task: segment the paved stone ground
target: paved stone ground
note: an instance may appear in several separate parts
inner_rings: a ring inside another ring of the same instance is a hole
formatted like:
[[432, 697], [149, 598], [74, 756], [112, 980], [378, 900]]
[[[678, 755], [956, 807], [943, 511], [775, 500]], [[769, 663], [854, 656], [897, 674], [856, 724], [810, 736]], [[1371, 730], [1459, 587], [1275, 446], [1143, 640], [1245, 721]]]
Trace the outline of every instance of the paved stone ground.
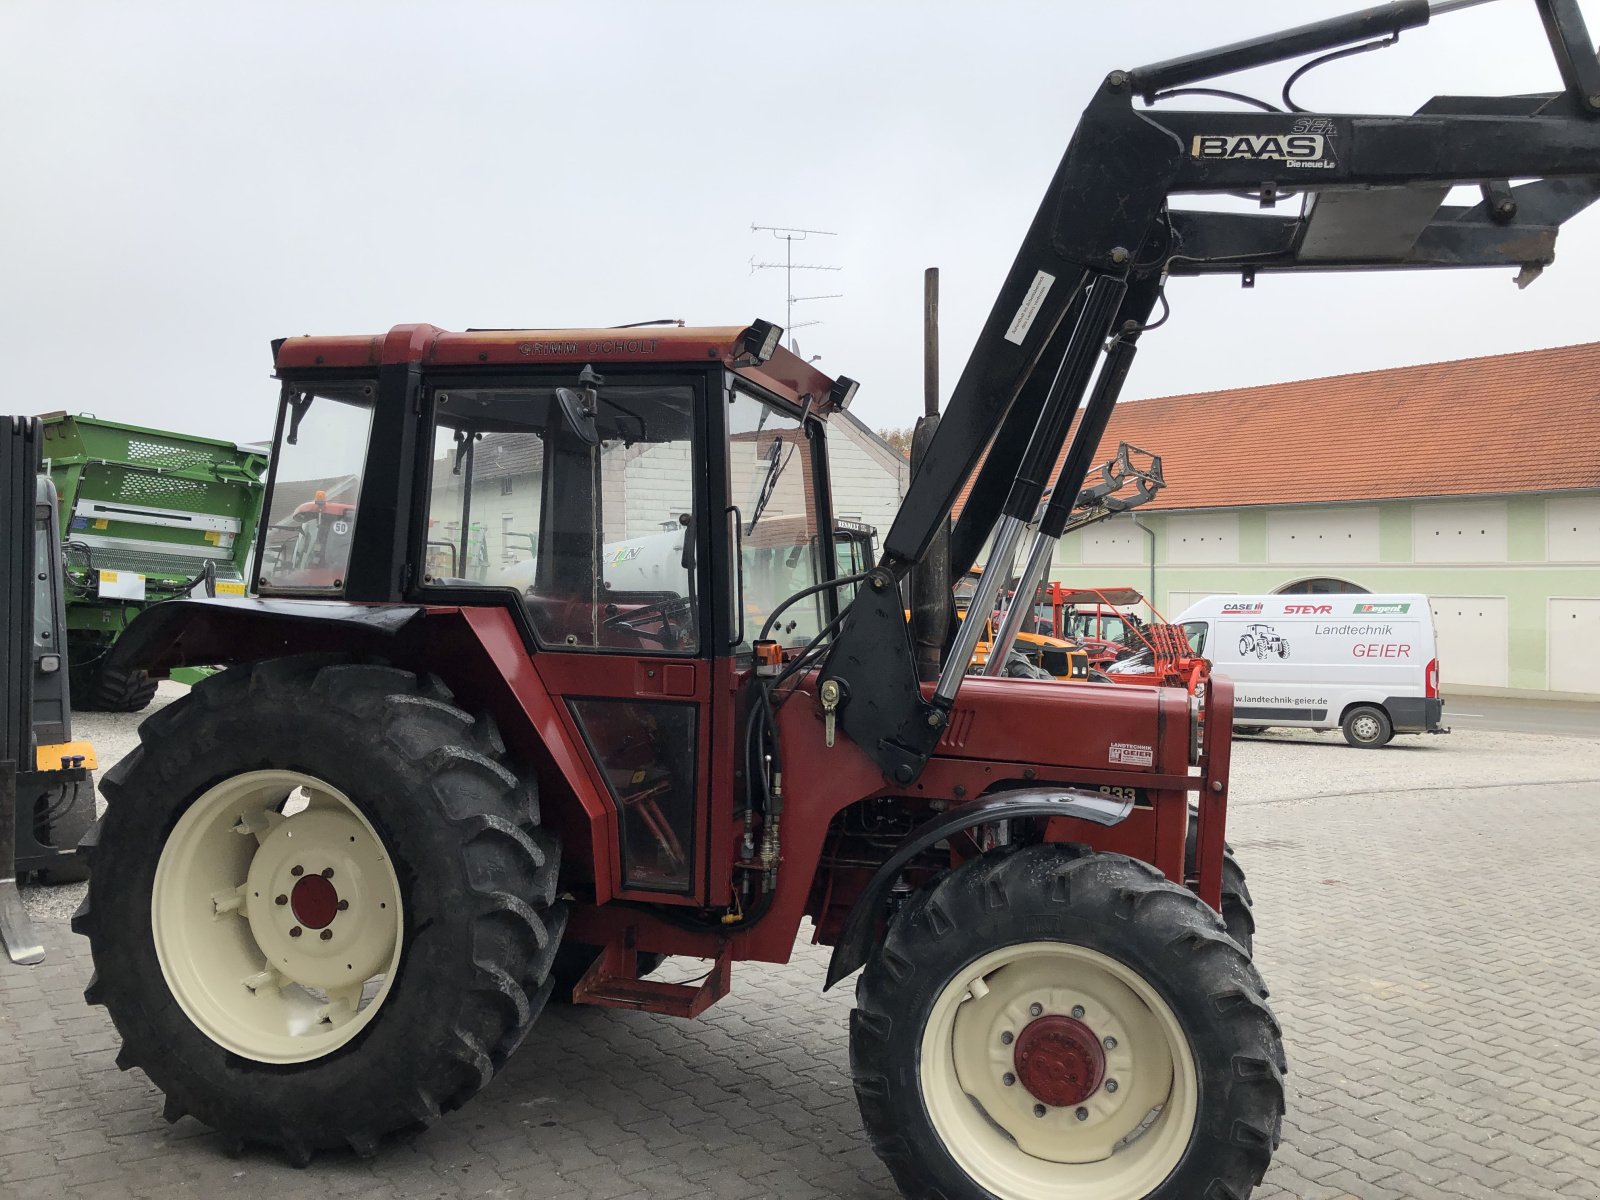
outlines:
[[[1506, 734], [1494, 742], [1419, 739], [1380, 754], [1295, 742], [1242, 744], [1232, 837], [1251, 875], [1260, 926], [1256, 952], [1287, 1034], [1292, 1086], [1284, 1145], [1255, 1200], [1424, 1200], [1461, 1197], [1600, 1197], [1600, 907], [1600, 753], [1594, 743]], [[424, 1135], [390, 1142], [375, 1161], [328, 1155], [299, 1172], [256, 1150], [233, 1161], [193, 1118], [165, 1125], [159, 1096], [140, 1073], [115, 1070], [115, 1031], [79, 994], [90, 970], [85, 946], [58, 916], [44, 919], [49, 960], [34, 970], [0, 967], [0, 1197], [520, 1197], [595, 1200], [628, 1197], [892, 1197], [892, 1186], [863, 1140], [848, 1081], [844, 1030], [851, 989], [819, 995], [825, 953], [804, 945], [788, 967], [737, 970], [733, 995], [695, 1022], [600, 1010], [551, 1010], [507, 1069], [480, 1097]], [[1336, 795], [1342, 777], [1369, 787], [1375, 771], [1408, 781], [1409, 788]], [[1281, 786], [1311, 756], [1321, 787]]]

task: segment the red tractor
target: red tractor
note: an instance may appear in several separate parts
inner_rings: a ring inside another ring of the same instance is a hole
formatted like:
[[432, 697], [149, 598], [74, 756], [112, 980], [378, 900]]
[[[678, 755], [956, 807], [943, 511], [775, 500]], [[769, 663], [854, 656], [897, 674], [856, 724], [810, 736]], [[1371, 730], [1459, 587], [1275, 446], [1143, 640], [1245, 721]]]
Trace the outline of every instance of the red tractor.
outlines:
[[[868, 1135], [906, 1195], [1011, 1199], [1247, 1196], [1269, 1166], [1284, 1112], [1284, 1049], [1251, 953], [1248, 907], [1223, 915], [1232, 687], [1222, 678], [1188, 690], [968, 676], [967, 665], [1004, 581], [986, 573], [962, 623], [951, 618], [951, 588], [989, 542], [1006, 562], [1036, 525], [1018, 595], [1026, 606], [1081, 488], [1140, 335], [1174, 273], [1548, 263], [1557, 226], [1600, 192], [1599, 64], [1573, 4], [1540, 0], [1570, 86], [1560, 96], [1452, 100], [1418, 118], [1134, 109], [1213, 74], [1328, 50], [1426, 22], [1429, 5], [1412, 1], [1109, 77], [1099, 86], [921, 459], [876, 563], [838, 572], [827, 428], [856, 390], [783, 350], [776, 326], [452, 332], [415, 324], [374, 336], [298, 337], [273, 343], [280, 398], [268, 511], [296, 510], [322, 479], [349, 482], [348, 542], [328, 542], [316, 575], [258, 570], [255, 599], [153, 606], [116, 643], [117, 664], [160, 672], [185, 663], [232, 664], [144, 722], [140, 746], [103, 778], [109, 808], [87, 846], [93, 877], [75, 928], [89, 937], [96, 969], [86, 997], [107, 1007], [123, 1042], [118, 1065], [140, 1067], [165, 1094], [168, 1118], [190, 1113], [236, 1142], [271, 1143], [301, 1164], [328, 1146], [373, 1153], [387, 1133], [428, 1124], [468, 1101], [516, 1053], [541, 1054], [537, 1016], [550, 998], [695, 1017], [727, 992], [734, 963], [787, 961], [803, 921], [833, 952], [826, 987], [858, 972], [849, 1064]], [[1169, 195], [1248, 191], [1268, 204], [1280, 183], [1314, 193], [1299, 215], [1182, 210]], [[676, 984], [648, 977], [673, 954], [710, 961], [703, 981]], [[1025, 614], [1008, 605], [990, 664], [1003, 660]], [[1460, 182], [1482, 186], [1483, 206], [1437, 207]], [[928, 554], [967, 483], [971, 493], [941, 555]]]

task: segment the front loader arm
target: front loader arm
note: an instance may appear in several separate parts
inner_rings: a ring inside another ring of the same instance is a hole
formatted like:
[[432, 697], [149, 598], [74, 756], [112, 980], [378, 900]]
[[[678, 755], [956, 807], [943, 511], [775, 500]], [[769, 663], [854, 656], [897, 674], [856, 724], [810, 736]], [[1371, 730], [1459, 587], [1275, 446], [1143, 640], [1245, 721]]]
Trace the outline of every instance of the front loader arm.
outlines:
[[[1136, 109], [1204, 79], [1380, 38], [1392, 39], [1436, 15], [1487, 0], [1402, 0], [1330, 20], [1106, 77], [1089, 103], [1003, 284], [884, 543], [884, 559], [857, 595], [822, 673], [838, 683], [837, 722], [893, 780], [913, 781], [938, 741], [970, 657], [975, 632], [993, 607], [1092, 383], [1093, 391], [1054, 485], [1056, 496], [1077, 497], [1144, 326], [1169, 276], [1239, 271], [1248, 285], [1257, 271], [1518, 266], [1525, 284], [1552, 260], [1558, 226], [1600, 197], [1600, 63], [1574, 0], [1536, 0], [1567, 89], [1546, 96], [1440, 97], [1412, 116], [1318, 114], [1301, 111], [1202, 112]], [[952, 566], [964, 567], [990, 538], [991, 560], [930, 696], [919, 686], [897, 584], [924, 556], [970, 479], [972, 487], [952, 544]], [[1267, 209], [1298, 195], [1300, 214], [1188, 212], [1170, 203], [1184, 194], [1249, 196]], [[1065, 523], [1047, 516], [1039, 524], [1017, 594], [1025, 599]], [[1477, 186], [1480, 204], [1445, 205], [1450, 189]]]

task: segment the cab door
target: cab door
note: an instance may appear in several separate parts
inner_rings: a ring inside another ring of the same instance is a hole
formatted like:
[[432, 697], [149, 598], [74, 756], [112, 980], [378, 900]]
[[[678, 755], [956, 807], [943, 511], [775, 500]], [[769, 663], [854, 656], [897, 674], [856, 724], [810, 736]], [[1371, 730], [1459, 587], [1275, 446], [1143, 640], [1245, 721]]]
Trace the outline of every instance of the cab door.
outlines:
[[467, 588], [514, 589], [534, 639], [531, 663], [573, 741], [585, 749], [592, 781], [612, 802], [605, 832], [595, 832], [596, 893], [686, 905], [715, 903], [708, 899], [709, 790], [712, 726], [712, 615], [707, 604], [710, 494], [705, 450], [707, 373], [647, 374], [606, 365], [602, 373], [574, 368], [499, 379], [440, 380], [429, 389], [434, 440], [426, 538], [427, 583], [459, 596]]

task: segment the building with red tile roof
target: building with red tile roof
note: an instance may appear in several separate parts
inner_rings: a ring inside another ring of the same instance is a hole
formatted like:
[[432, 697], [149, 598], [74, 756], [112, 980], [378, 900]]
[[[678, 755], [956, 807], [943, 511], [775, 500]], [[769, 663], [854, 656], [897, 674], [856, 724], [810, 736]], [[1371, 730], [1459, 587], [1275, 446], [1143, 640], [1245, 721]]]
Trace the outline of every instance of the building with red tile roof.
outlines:
[[1122, 403], [1113, 415], [1096, 461], [1105, 461], [1123, 440], [1161, 455], [1168, 487], [1149, 506], [1067, 537], [1057, 551], [1051, 577], [1077, 586], [1134, 585], [1171, 617], [1204, 595], [1310, 591], [1424, 592], [1432, 596], [1445, 683], [1454, 688], [1600, 695], [1600, 341], [1574, 346]]

